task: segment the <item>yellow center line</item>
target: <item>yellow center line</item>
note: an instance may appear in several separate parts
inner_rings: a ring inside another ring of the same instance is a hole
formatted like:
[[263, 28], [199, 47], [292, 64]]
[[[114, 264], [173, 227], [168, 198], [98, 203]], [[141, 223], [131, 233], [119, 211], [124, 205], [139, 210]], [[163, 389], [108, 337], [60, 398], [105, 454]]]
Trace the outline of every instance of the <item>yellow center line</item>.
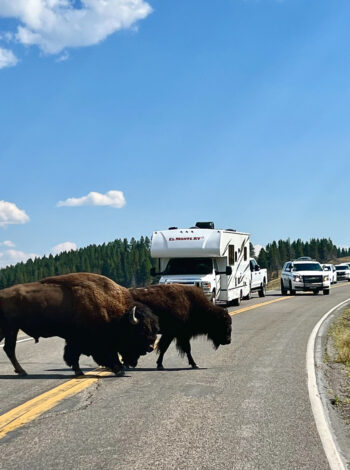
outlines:
[[85, 377], [77, 378], [72, 379], [32, 399], [0, 416], [0, 439], [10, 432], [30, 422], [42, 414], [55, 406], [63, 400], [78, 393], [92, 385], [99, 380], [100, 377], [112, 375], [112, 373], [108, 371], [93, 370], [94, 371], [87, 373]]
[[231, 316], [251, 310], [258, 308], [263, 307], [267, 305], [286, 300], [294, 298], [294, 296], [288, 296], [284, 297], [280, 297], [280, 298], [269, 301], [264, 302], [247, 307], [239, 309], [229, 313]]

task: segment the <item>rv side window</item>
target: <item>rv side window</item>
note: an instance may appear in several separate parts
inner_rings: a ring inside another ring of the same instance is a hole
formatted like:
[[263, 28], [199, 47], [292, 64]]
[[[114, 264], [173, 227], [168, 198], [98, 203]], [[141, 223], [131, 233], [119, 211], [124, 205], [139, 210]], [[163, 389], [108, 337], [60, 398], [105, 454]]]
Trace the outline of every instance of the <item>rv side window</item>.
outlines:
[[229, 248], [229, 265], [234, 265], [235, 261], [235, 249], [234, 245], [230, 245]]
[[247, 247], [244, 247], [244, 261], [247, 261], [248, 258], [247, 253]]

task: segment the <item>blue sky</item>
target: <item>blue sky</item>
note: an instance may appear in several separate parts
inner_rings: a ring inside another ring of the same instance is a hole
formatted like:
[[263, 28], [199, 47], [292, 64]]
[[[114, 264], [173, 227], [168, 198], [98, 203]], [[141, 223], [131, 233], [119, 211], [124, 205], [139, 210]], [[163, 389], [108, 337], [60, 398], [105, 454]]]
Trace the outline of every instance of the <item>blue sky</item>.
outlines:
[[[108, 0], [109, 11], [94, 10], [99, 1], [35, 0], [37, 11], [22, 0], [0, 0], [0, 202], [0, 266], [33, 254], [48, 254], [58, 245], [81, 247], [125, 237], [151, 235], [152, 231], [175, 225], [189, 227], [199, 220], [213, 220], [218, 228], [234, 228], [251, 233], [253, 243], [263, 245], [275, 239], [329, 237], [339, 246], [349, 246], [348, 190], [349, 178], [350, 40], [349, 23], [350, 5], [348, 0], [223, 0], [216, 2], [205, 0]], [[86, 13], [85, 17], [77, 17], [74, 7]], [[112, 197], [105, 195], [110, 191], [121, 191]], [[92, 191], [100, 194], [85, 198]]]

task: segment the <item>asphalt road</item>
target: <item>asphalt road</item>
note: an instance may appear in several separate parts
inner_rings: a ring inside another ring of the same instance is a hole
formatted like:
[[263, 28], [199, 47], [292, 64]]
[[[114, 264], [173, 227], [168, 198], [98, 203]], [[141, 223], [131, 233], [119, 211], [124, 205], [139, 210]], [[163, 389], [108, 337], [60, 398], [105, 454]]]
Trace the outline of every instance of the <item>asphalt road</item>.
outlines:
[[[172, 345], [164, 359], [165, 371], [155, 370], [155, 352], [141, 359], [137, 369], [128, 371], [124, 378], [104, 377], [80, 393], [63, 401], [28, 424], [9, 433], [1, 441], [0, 470], [54, 469], [183, 470], [259, 470], [275, 469], [280, 470], [325, 470], [329, 468], [314, 422], [308, 395], [305, 361], [307, 342], [314, 325], [333, 306], [350, 297], [350, 283], [332, 290], [330, 296], [300, 295], [233, 315], [232, 343], [215, 351], [205, 338], [192, 341], [193, 357], [202, 369], [196, 370], [189, 369], [185, 358], [180, 357]], [[73, 376], [62, 360], [63, 342], [58, 339], [46, 339], [36, 344], [32, 341], [20, 343], [17, 347], [19, 361], [30, 375], [26, 378], [16, 377], [4, 353], [0, 351], [0, 415], [50, 389], [68, 381]], [[277, 294], [271, 293], [264, 299], [255, 297], [231, 312], [279, 298]], [[82, 366], [87, 371], [96, 367], [90, 358], [83, 357]]]

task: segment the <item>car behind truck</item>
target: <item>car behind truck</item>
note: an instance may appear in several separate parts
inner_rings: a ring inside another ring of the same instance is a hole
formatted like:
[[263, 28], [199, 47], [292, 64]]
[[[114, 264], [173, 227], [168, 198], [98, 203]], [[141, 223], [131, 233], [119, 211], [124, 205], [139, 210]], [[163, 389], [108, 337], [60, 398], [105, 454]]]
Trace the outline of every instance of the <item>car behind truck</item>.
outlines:
[[[233, 304], [238, 306], [243, 298], [249, 298], [252, 290], [259, 291], [259, 295], [265, 295], [267, 276], [260, 280], [260, 274], [267, 270], [251, 269], [250, 250], [250, 238], [249, 234], [230, 229], [224, 230], [215, 229], [213, 222], [197, 222], [196, 226], [188, 229], [182, 229], [174, 227], [161, 231], [155, 231], [152, 236], [151, 251], [151, 257], [158, 259], [158, 268], [160, 277], [159, 284], [166, 284], [176, 283], [199, 286], [206, 296], [210, 298], [213, 303], [222, 305]], [[151, 274], [156, 275], [155, 268]]]
[[286, 262], [283, 267], [281, 277], [281, 291], [282, 295], [286, 295], [289, 291], [292, 296], [298, 291], [311, 291], [316, 295], [322, 290], [324, 295], [329, 295], [330, 291], [330, 276], [328, 272], [323, 270], [323, 269], [319, 262], [311, 260], [298, 260]]

